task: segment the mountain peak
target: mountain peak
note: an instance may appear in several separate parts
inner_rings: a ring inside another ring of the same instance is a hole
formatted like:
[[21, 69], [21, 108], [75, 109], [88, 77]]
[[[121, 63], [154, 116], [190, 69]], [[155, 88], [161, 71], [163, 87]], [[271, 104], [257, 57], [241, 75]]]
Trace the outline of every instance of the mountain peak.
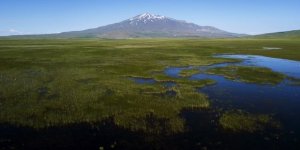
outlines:
[[141, 14], [130, 19], [131, 20], [160, 20], [168, 18], [167, 17], [160, 15], [152, 14], [148, 13], [145, 13]]

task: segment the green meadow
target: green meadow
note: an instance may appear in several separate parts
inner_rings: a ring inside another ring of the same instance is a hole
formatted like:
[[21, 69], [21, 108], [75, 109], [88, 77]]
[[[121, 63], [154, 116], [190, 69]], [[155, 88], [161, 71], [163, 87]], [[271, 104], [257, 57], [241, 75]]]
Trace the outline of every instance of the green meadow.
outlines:
[[[167, 127], [170, 133], [176, 133], [185, 131], [185, 120], [179, 116], [183, 109], [209, 109], [211, 105], [209, 98], [204, 94], [197, 92], [196, 88], [215, 83], [211, 80], [192, 81], [185, 78], [172, 78], [165, 75], [163, 71], [170, 66], [202, 66], [226, 62], [233, 62], [238, 60], [211, 57], [214, 55], [226, 53], [235, 54], [250, 54], [295, 60], [300, 60], [300, 39], [174, 39], [134, 39], [120, 40], [98, 39], [0, 39], [0, 122], [19, 126], [30, 127], [38, 129], [77, 123], [96, 123], [111, 117], [117, 125], [135, 131], [143, 131], [153, 133], [162, 133], [162, 126]], [[209, 70], [210, 73], [225, 75], [229, 78], [237, 78], [250, 82], [275, 84], [283, 80], [284, 76], [265, 68], [232, 67], [226, 68]], [[266, 115], [257, 116], [239, 112], [227, 112], [220, 119], [221, 124], [225, 129], [254, 131], [260, 129], [260, 126], [251, 126], [256, 122], [267, 123], [272, 119]], [[172, 81], [178, 83], [173, 88], [167, 88], [160, 83], [150, 84], [137, 84], [129, 78], [132, 77], [153, 78], [159, 82]], [[149, 116], [154, 117], [158, 120], [166, 120], [163, 124], [157, 120], [150, 128], [148, 120]], [[181, 72], [181, 76], [186, 77], [199, 72], [196, 70]], [[244, 121], [245, 125], [241, 127], [234, 124], [227, 124], [228, 120], [232, 122]], [[176, 96], [165, 96], [169, 90], [177, 92]], [[262, 47], [278, 47], [282, 50], [266, 50]], [[255, 79], [256, 74], [262, 75]]]

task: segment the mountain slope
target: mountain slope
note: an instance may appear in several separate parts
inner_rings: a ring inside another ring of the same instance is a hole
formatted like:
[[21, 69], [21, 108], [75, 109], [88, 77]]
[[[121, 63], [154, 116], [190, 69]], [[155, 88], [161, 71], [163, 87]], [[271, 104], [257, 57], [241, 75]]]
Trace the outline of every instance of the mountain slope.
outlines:
[[65, 32], [57, 34], [39, 35], [31, 36], [34, 37], [40, 37], [63, 38], [158, 38], [191, 37], [214, 38], [224, 38], [239, 37], [244, 35], [227, 32], [210, 26], [200, 26], [192, 23], [188, 23], [184, 21], [178, 20], [163, 16], [146, 13], [139, 15], [121, 22], [109, 25], [96, 28], [79, 31]]
[[117, 23], [105, 26], [87, 30], [81, 31], [69, 32], [61, 33], [60, 36], [71, 37], [88, 37], [111, 38], [137, 38], [142, 37], [140, 38], [151, 37], [206, 37], [210, 38], [223, 37], [238, 37], [238, 34], [230, 33], [213, 27], [207, 26], [199, 26], [192, 23], [188, 23], [184, 21], [177, 20], [163, 16], [145, 13], [124, 21]]
[[292, 31], [278, 32], [274, 33], [270, 33], [253, 36], [256, 38], [300, 38], [300, 30], [294, 30]]

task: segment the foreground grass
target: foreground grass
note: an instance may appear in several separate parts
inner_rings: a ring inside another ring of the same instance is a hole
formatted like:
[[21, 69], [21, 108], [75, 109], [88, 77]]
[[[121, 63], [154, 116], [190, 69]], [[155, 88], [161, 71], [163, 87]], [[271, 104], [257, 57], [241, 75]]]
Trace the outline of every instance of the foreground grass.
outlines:
[[[234, 53], [255, 54], [300, 60], [300, 42], [296, 40], [221, 40], [171, 39], [103, 40], [94, 39], [88, 40], [82, 39], [64, 40], [34, 39], [30, 40], [2, 39], [0, 45], [0, 122], [23, 126], [38, 128], [84, 122], [92, 123], [101, 121], [109, 117], [114, 117], [115, 123], [120, 126], [134, 130], [140, 130], [153, 133], [159, 133], [166, 129], [171, 133], [183, 131], [185, 122], [179, 115], [182, 108], [199, 109], [209, 107], [209, 102], [205, 95], [196, 92], [194, 87], [201, 87], [215, 82], [210, 80], [196, 81], [189, 81], [185, 79], [172, 79], [163, 75], [163, 70], [169, 66], [200, 66], [229, 61], [226, 59], [210, 57], [218, 53]], [[176, 91], [176, 96], [165, 96], [166, 91], [170, 90], [159, 84], [149, 85], [139, 85], [128, 79], [129, 76], [135, 76], [152, 78], [163, 81], [174, 80], [178, 85], [171, 90]], [[282, 47], [282, 50], [270, 51], [265, 51], [260, 48], [265, 47]], [[164, 120], [163, 125], [160, 120]]]

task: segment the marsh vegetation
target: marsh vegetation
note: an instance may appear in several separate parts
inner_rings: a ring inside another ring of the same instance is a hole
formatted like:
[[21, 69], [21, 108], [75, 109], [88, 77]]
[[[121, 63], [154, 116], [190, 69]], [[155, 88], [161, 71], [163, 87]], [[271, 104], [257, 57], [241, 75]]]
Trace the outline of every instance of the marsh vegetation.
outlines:
[[[117, 128], [129, 134], [138, 134], [145, 138], [146, 145], [151, 145], [153, 137], [162, 140], [171, 139], [175, 137], [180, 141], [187, 138], [189, 142], [171, 146], [177, 148], [181, 146], [191, 148], [199, 148], [231, 145], [231, 143], [216, 144], [215, 139], [203, 140], [203, 144], [198, 144], [202, 134], [206, 128], [212, 128], [211, 133], [225, 136], [235, 136], [236, 139], [240, 139], [238, 133], [260, 136], [256, 131], [262, 132], [270, 126], [275, 127], [282, 136], [281, 146], [285, 146], [290, 138], [298, 140], [299, 130], [296, 126], [299, 124], [299, 119], [285, 116], [291, 111], [299, 109], [298, 95], [299, 85], [288, 86], [284, 83], [288, 79], [294, 82], [298, 81], [297, 73], [291, 74], [267, 67], [230, 65], [209, 68], [205, 71], [198, 68], [225, 63], [237, 63], [241, 61], [233, 58], [213, 57], [217, 54], [229, 53], [234, 54], [251, 54], [295, 60], [300, 60], [300, 41], [296, 39], [290, 40], [275, 40], [233, 39], [229, 40], [169, 39], [134, 39], [128, 40], [66, 39], [34, 39], [30, 40], [14, 39], [0, 39], [0, 122], [4, 131], [3, 125], [7, 125], [11, 128], [29, 129], [36, 133], [53, 128], [66, 127], [80, 124], [89, 125], [96, 128], [100, 124], [108, 120]], [[196, 118], [193, 126], [190, 120], [182, 115], [183, 111], [202, 113], [213, 110], [212, 115], [208, 115], [206, 119], [201, 120]], [[2, 144], [22, 147], [22, 143], [14, 143], [18, 136], [7, 132], [7, 136], [1, 136]], [[265, 51], [260, 49], [266, 45], [283, 48], [281, 50]], [[288, 143], [292, 149], [298, 146], [296, 141]], [[296, 134], [291, 137], [285, 135], [291, 131]], [[271, 109], [261, 109], [261, 107], [267, 107], [266, 102]], [[243, 111], [229, 111], [237, 108]], [[285, 120], [285, 118], [292, 118], [291, 122]], [[299, 111], [294, 111], [293, 114], [299, 115]], [[29, 133], [27, 138], [34, 139]], [[210, 132], [203, 135], [210, 137]], [[274, 102], [268, 99], [274, 97]], [[209, 127], [202, 124], [212, 124]], [[224, 92], [218, 89], [229, 90]], [[286, 109], [292, 105], [291, 110]], [[276, 140], [271, 143], [276, 145]], [[253, 97], [253, 101], [247, 99]]]
[[229, 66], [225, 67], [213, 68], [207, 71], [208, 73], [222, 75], [230, 79], [237, 80], [245, 82], [255, 83], [260, 84], [277, 84], [281, 82], [285, 79], [285, 75], [280, 73], [275, 72], [268, 68], [255, 67], [247, 66]]
[[220, 125], [225, 129], [230, 130], [236, 132], [242, 132], [244, 131], [249, 132], [253, 132], [262, 131], [267, 128], [280, 128], [280, 123], [274, 121], [270, 115], [254, 114], [250, 114], [250, 113], [239, 110], [233, 110], [223, 113], [219, 120]]

